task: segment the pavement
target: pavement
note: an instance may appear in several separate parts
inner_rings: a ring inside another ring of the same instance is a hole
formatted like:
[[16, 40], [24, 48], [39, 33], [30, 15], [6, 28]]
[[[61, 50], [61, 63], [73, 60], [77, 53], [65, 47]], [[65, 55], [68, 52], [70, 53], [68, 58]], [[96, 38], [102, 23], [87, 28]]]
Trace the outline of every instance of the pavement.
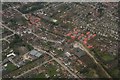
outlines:
[[101, 64], [98, 63], [93, 55], [80, 43], [78, 42], [76, 43], [80, 44], [79, 48], [81, 48], [81, 47], [85, 50], [83, 51], [87, 51], [86, 52], [94, 61], [102, 70], [102, 72], [103, 70], [105, 74], [106, 74], [108, 78], [112, 78], [111, 77], [104, 69], [101, 65]]
[[[41, 49], [34, 46], [33, 47], [39, 51], [41, 51], [49, 55], [50, 56], [63, 67], [71, 74], [76, 78], [78, 78], [78, 76], [76, 75], [71, 71], [63, 64], [62, 64], [60, 60], [54, 57], [52, 54], [42, 50]], [[104, 72], [107, 76], [108, 78], [112, 78], [111, 77], [104, 69], [96, 60], [92, 54], [80, 43], [79, 43], [81, 47], [78, 48], [81, 48], [82, 47], [86, 52], [94, 61], [101, 69], [103, 72], [104, 70]], [[61, 43], [61, 41], [49, 40], [43, 37], [43, 38], [32, 32], [32, 34], [39, 38], [40, 39], [41, 39], [51, 42], [57, 43]], [[17, 32], [15, 31], [4, 25], [3, 24], [4, 27], [11, 31], [15, 34]], [[22, 14], [22, 13], [16, 9], [14, 10], [17, 10], [19, 12], [20, 12], [20, 14], [25, 15], [24, 14]], [[21, 75], [25, 75], [23, 74], [25, 73], [21, 74]], [[31, 71], [30, 69], [28, 72]], [[23, 17], [27, 18], [25, 16]], [[30, 44], [30, 43], [29, 42], [29, 44]], [[27, 72], [26, 71], [26, 73], [27, 73]], [[19, 77], [19, 76], [18, 75], [18, 77]]]
[[14, 78], [18, 78], [32, 71], [36, 69], [49, 62], [53, 60], [53, 59], [46, 61], [39, 65], [27, 71], [26, 71], [23, 73], [19, 75], [14, 77]]
[[[76, 75], [68, 69], [65, 65], [61, 63], [61, 61], [54, 57], [52, 54], [48, 53], [47, 52], [33, 46], [33, 47], [39, 51], [41, 51], [48, 54], [50, 56], [63, 67], [71, 74], [76, 78], [78, 78], [78, 76]], [[14, 33], [15, 33], [17, 32], [4, 25], [3, 26]], [[35, 35], [39, 37], [36, 33]], [[49, 41], [49, 40], [48, 39], [48, 41]], [[50, 39], [50, 41], [51, 41], [51, 40]], [[56, 41], [55, 40], [55, 42], [56, 42]], [[30, 44], [30, 43], [29, 42], [29, 44]]]
[[40, 51], [49, 55], [50, 56], [57, 62], [66, 70], [72, 75], [76, 78], [78, 78], [78, 76], [76, 75], [71, 71], [63, 64], [62, 64], [60, 60], [56, 58], [51, 54], [38, 48], [34, 47], [36, 49], [39, 51]]

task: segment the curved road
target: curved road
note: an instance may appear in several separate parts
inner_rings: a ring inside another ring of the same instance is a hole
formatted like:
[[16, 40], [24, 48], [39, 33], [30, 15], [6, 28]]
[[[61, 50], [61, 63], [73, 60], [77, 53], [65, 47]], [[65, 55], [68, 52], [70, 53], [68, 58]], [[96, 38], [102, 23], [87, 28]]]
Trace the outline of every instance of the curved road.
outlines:
[[76, 43], [80, 44], [79, 49], [80, 47], [81, 46], [86, 52], [94, 61], [102, 70], [103, 72], [104, 70], [104, 72], [108, 78], [112, 78], [111, 77], [104, 69], [101, 65], [102, 64], [99, 64], [91, 53], [80, 43], [78, 42]]

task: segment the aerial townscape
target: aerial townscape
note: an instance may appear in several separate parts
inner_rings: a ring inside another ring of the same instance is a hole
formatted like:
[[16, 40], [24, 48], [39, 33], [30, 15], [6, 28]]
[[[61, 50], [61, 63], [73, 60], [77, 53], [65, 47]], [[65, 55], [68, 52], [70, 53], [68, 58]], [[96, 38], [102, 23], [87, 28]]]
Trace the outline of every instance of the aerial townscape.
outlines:
[[0, 62], [0, 72], [2, 72], [2, 78], [10, 78], [14, 79], [19, 78], [76, 78], [80, 79], [89, 78], [120, 78], [119, 72], [118, 61], [118, 41], [120, 41], [118, 33], [118, 23], [119, 19], [118, 14], [118, 2], [2, 2], [2, 10], [0, 13], [2, 16], [2, 20], [0, 23], [0, 36], [2, 36], [0, 40], [2, 47], [2, 51], [0, 51], [2, 58]]

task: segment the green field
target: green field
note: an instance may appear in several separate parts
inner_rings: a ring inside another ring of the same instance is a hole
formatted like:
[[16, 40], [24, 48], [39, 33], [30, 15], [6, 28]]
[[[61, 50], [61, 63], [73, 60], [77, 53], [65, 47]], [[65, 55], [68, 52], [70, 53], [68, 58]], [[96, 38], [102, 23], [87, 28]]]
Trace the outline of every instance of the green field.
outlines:
[[88, 78], [97, 78], [99, 76], [95, 73], [97, 72], [93, 69], [88, 69], [90, 70], [86, 73], [85, 73]]
[[45, 78], [45, 77], [44, 73], [40, 73], [34, 76], [36, 78]]
[[118, 73], [119, 75], [119, 69], [117, 68], [110, 70], [110, 73], [113, 78], [118, 78], [119, 77]]
[[102, 52], [101, 51], [96, 49], [97, 50], [93, 50], [93, 52], [96, 54], [94, 55], [99, 57], [106, 62], [107, 62], [111, 61], [115, 59], [116, 58], [108, 53]]
[[108, 54], [103, 54], [102, 57], [103, 60], [107, 62], [108, 61], [114, 60], [114, 57]]
[[48, 64], [46, 68], [47, 70], [47, 74], [51, 77], [52, 77], [58, 73], [56, 71], [57, 67], [58, 66], [54, 65], [49, 64], [49, 66]]
[[[45, 72], [49, 75], [48, 76], [52, 77], [50, 78], [55, 77], [53, 76], [57, 74], [56, 70], [57, 68], [56, 67], [52, 65], [48, 65], [47, 67], [47, 71]], [[46, 78], [45, 75], [45, 73], [40, 73], [33, 76], [36, 78]]]
[[18, 68], [13, 64], [10, 62], [9, 62], [6, 67], [6, 71], [9, 72], [13, 71], [14, 70]]

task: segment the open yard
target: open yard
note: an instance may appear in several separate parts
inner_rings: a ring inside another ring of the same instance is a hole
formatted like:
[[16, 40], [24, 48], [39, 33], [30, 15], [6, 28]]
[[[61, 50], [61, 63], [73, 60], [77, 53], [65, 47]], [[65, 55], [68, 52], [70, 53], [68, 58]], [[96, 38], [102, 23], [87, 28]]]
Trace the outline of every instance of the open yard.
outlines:
[[8, 65], [4, 68], [7, 70], [4, 71], [9, 72], [10, 72], [18, 68], [13, 64], [10, 62], [6, 64]]

